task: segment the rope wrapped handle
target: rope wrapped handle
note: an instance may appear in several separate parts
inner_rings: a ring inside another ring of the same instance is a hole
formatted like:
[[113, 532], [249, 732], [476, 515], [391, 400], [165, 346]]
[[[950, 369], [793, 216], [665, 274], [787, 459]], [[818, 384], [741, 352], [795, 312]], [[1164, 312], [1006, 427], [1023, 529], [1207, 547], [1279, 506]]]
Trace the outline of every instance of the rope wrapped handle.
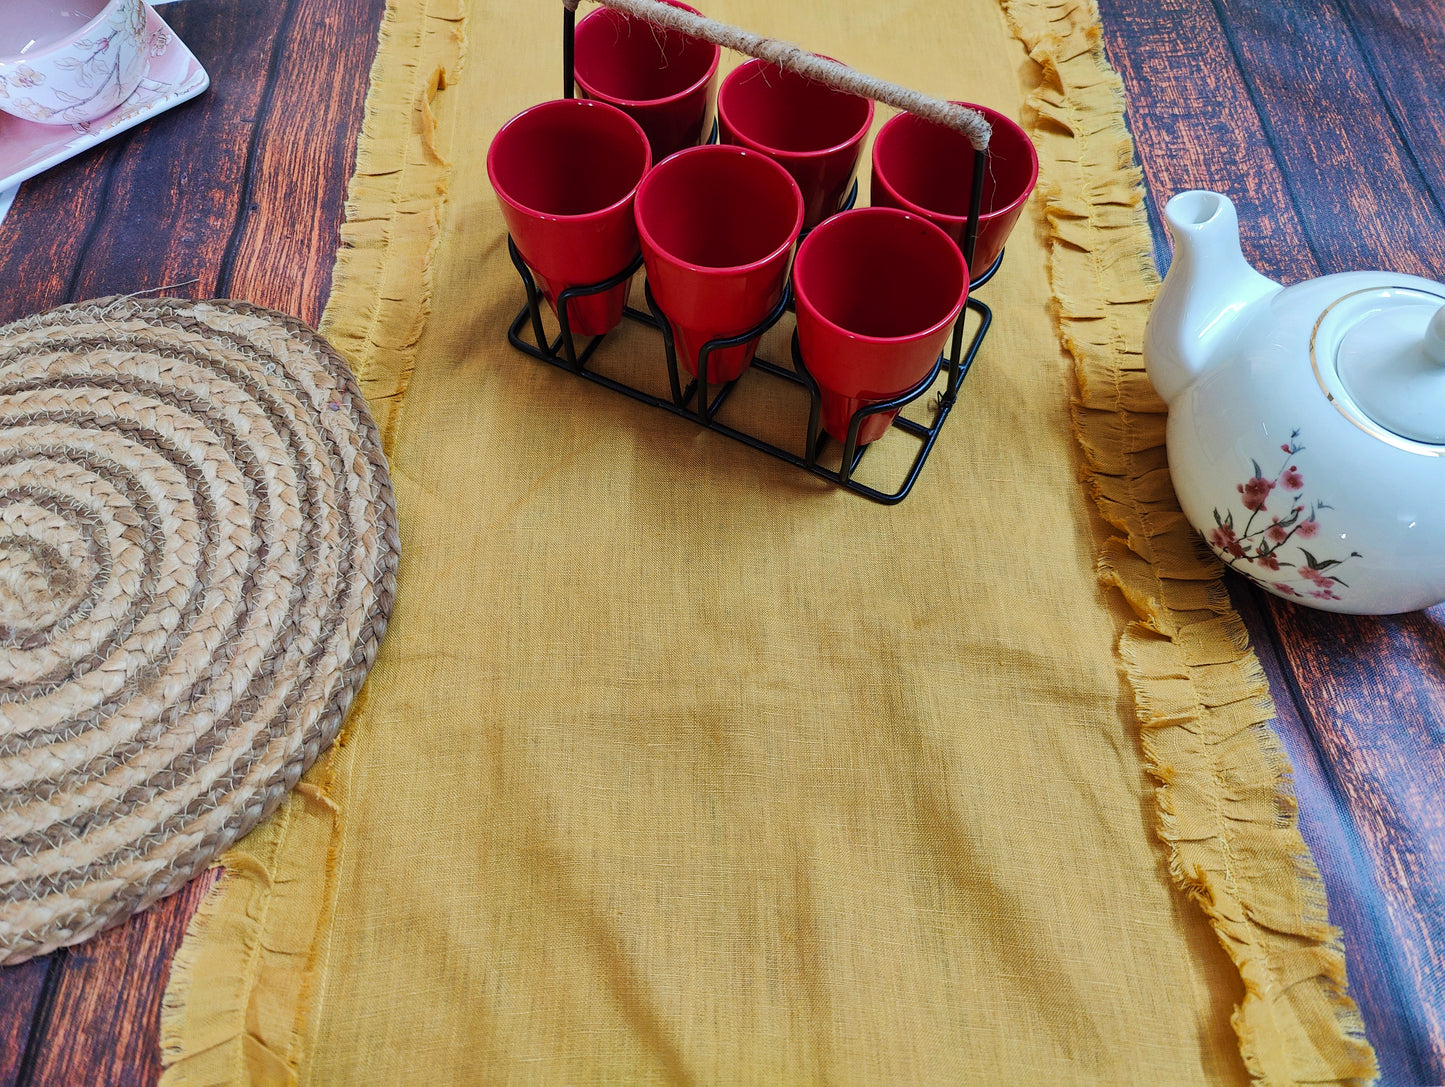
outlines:
[[[941, 99], [937, 99], [890, 82], [870, 77], [838, 62], [818, 56], [793, 43], [761, 36], [658, 0], [598, 0], [604, 6], [624, 14], [765, 61], [786, 70], [846, 92], [878, 101], [964, 133], [976, 151], [987, 150], [992, 128], [980, 113]], [[575, 12], [581, 0], [562, 0], [567, 9]]]

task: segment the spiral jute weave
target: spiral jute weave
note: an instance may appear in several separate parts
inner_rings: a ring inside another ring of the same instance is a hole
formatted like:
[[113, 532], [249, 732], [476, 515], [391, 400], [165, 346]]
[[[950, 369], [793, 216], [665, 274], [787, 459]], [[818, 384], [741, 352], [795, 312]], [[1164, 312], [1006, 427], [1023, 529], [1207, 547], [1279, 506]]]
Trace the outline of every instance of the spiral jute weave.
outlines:
[[67, 306], [0, 328], [0, 963], [13, 963], [88, 938], [176, 890], [272, 810], [334, 737], [379, 648], [393, 601], [399, 545], [391, 486], [376, 429], [347, 365], [317, 334], [293, 318], [242, 303], [120, 298]]

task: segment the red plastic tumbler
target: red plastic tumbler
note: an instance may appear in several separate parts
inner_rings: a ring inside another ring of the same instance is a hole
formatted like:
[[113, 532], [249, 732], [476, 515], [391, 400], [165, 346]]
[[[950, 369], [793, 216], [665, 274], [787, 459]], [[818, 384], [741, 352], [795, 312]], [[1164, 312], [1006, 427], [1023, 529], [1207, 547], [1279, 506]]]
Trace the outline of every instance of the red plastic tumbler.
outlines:
[[[803, 221], [803, 199], [796, 183], [782, 167], [764, 155], [739, 147], [712, 145], [681, 151], [654, 167], [638, 189], [635, 211], [649, 285], [658, 304], [670, 322], [679, 362], [689, 373], [696, 374], [700, 349], [708, 340], [739, 336], [763, 321], [780, 300], [786, 284], [789, 260]], [[756, 338], [743, 345], [716, 350], [709, 355], [707, 379], [714, 384], [736, 379], [747, 368], [756, 349]]]
[[[578, 23], [575, 33], [574, 77], [584, 96], [617, 106], [636, 119], [647, 135], [656, 163], [680, 149], [698, 144], [703, 137], [720, 57], [719, 46], [638, 20], [610, 8], [599, 8]], [[695, 9], [677, 0], [665, 0], [671, 5], [699, 15]]]
[[[913, 214], [883, 207], [845, 211], [821, 223], [801, 244], [793, 272], [800, 349], [804, 363], [821, 390], [823, 429], [844, 443], [852, 417], [859, 409], [898, 397], [921, 383], [929, 375], [965, 302], [968, 288], [967, 270], [958, 247], [939, 227]], [[860, 426], [858, 445], [874, 441], [886, 433], [898, 409], [871, 415]]]
[[725, 78], [717, 95], [721, 140], [762, 152], [781, 164], [799, 184], [805, 203], [804, 230], [809, 230], [840, 208], [852, 183], [864, 139], [872, 124], [874, 105], [871, 99], [852, 95], [756, 59], [742, 64]]
[[[965, 134], [909, 113], [900, 113], [881, 126], [873, 145], [871, 201], [874, 206], [898, 208], [921, 215], [943, 229], [961, 247], [964, 241], [972, 184], [975, 150]], [[1039, 177], [1037, 152], [1023, 129], [1005, 115], [986, 107], [959, 102], [983, 114], [992, 127], [976, 244], [970, 267], [971, 279], [977, 279], [997, 260]]]
[[[551, 307], [556, 311], [560, 293], [568, 288], [601, 282], [623, 272], [640, 250], [633, 212], [634, 194], [652, 162], [647, 139], [635, 120], [606, 103], [583, 100], [555, 100], [536, 105], [508, 121], [491, 141], [486, 165], [510, 234]], [[588, 336], [606, 333], [621, 321], [631, 279], [604, 292], [571, 298], [567, 310], [572, 334]]]

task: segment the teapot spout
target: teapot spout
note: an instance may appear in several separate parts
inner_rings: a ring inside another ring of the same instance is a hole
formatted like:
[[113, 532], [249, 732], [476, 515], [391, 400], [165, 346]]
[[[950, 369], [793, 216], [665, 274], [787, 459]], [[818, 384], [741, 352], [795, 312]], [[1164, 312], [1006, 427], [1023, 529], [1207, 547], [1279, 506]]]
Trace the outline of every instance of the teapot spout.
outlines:
[[1244, 258], [1240, 246], [1237, 214], [1233, 203], [1225, 195], [1201, 189], [1176, 194], [1166, 205], [1165, 218], [1175, 243], [1173, 260], [1154, 303], [1145, 329], [1144, 352], [1146, 367], [1154, 388], [1166, 402], [1171, 401], [1217, 360], [1223, 357], [1237, 333], [1243, 311], [1253, 303], [1280, 291], [1281, 285], [1256, 272]]

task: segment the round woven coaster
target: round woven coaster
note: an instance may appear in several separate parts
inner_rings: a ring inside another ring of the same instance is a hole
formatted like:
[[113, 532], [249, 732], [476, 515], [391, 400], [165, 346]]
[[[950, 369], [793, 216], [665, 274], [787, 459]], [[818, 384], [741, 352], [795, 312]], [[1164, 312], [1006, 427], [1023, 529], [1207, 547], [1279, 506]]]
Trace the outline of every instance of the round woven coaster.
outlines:
[[272, 810], [334, 737], [376, 654], [392, 604], [399, 547], [391, 487], [377, 432], [349, 368], [317, 334], [293, 318], [246, 304], [165, 299], [104, 299], [59, 309], [0, 328], [0, 963], [13, 963], [87, 938], [176, 890]]

